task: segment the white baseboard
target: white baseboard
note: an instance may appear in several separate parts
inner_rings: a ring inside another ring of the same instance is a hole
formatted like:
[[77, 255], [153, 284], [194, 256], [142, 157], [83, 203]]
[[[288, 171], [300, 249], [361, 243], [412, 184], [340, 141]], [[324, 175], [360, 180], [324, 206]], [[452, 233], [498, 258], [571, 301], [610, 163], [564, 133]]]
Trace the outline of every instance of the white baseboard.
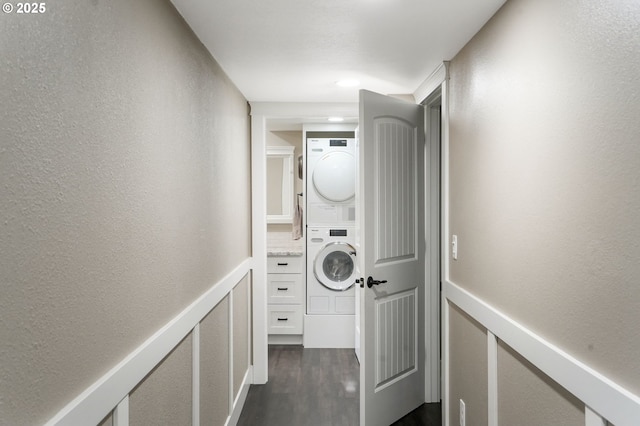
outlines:
[[279, 334], [277, 335], [268, 335], [268, 344], [279, 345], [303, 345], [303, 335], [283, 335]]
[[303, 343], [306, 348], [355, 348], [355, 315], [304, 315], [304, 328]]

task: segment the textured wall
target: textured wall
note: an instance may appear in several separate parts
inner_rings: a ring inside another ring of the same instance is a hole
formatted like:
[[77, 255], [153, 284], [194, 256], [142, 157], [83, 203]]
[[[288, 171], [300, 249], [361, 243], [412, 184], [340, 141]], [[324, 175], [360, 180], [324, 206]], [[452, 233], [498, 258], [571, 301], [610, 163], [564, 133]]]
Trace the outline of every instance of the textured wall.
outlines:
[[234, 400], [237, 396], [246, 372], [249, 367], [249, 356], [250, 340], [251, 334], [249, 320], [250, 316], [249, 312], [250, 277], [246, 276], [233, 290], [233, 352], [234, 356], [233, 373], [233, 390]]
[[112, 426], [113, 424], [113, 418], [111, 412], [109, 415], [98, 424], [98, 426]]
[[202, 320], [200, 328], [200, 420], [202, 425], [223, 426], [230, 412], [229, 407], [230, 372], [228, 367], [229, 363], [229, 297], [227, 296]]
[[510, 0], [452, 61], [450, 71], [450, 232], [459, 236], [459, 259], [450, 263], [451, 279], [564, 350], [639, 395], [640, 391], [640, 329], [637, 325], [640, 308], [640, 220], [640, 181], [638, 171], [640, 163], [640, 86], [637, 78], [640, 67], [640, 4], [634, 0], [605, 0], [596, 2], [584, 0]]
[[459, 416], [460, 398], [465, 402], [466, 423], [470, 425], [487, 426], [487, 336], [486, 331], [483, 327], [454, 305], [450, 305], [449, 325], [450, 329], [450, 356], [449, 360], [450, 390], [450, 421], [452, 425], [459, 425]]
[[283, 215], [283, 198], [282, 194], [283, 180], [284, 175], [283, 170], [283, 158], [267, 158], [266, 165], [267, 163], [267, 180], [266, 184], [267, 188], [267, 215]]
[[134, 426], [159, 425], [188, 425], [192, 423], [192, 335], [189, 335], [169, 354], [161, 362], [130, 394], [130, 410], [129, 425]]
[[500, 424], [507, 425], [532, 426], [584, 426], [584, 404], [547, 376], [509, 347], [502, 342], [498, 343], [498, 387], [499, 391], [498, 406], [498, 416]]
[[43, 423], [250, 254], [250, 148], [246, 102], [167, 1], [67, 1], [48, 3], [44, 15], [0, 14], [0, 201], [0, 419], [11, 425]]

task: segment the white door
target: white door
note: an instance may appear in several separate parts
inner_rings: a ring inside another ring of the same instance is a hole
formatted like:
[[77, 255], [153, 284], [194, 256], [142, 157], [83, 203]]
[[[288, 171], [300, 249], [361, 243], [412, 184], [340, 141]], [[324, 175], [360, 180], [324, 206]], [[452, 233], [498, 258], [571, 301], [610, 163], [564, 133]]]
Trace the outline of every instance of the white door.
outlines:
[[368, 426], [387, 426], [425, 402], [424, 347], [425, 234], [424, 213], [424, 114], [421, 106], [362, 90], [360, 94], [360, 106], [358, 153], [358, 200], [360, 204], [357, 227], [359, 271], [364, 281], [360, 300], [361, 360], [360, 375], [360, 424]]

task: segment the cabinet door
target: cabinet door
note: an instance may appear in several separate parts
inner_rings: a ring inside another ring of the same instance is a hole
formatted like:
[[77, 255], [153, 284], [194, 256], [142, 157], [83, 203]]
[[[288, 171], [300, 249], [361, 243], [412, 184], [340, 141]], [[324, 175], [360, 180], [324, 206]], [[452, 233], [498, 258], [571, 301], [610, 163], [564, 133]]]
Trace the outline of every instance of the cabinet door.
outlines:
[[301, 305], [269, 305], [268, 310], [268, 330], [269, 334], [302, 334], [302, 320], [303, 314]]
[[290, 273], [301, 274], [303, 270], [302, 267], [302, 256], [279, 256], [275, 257], [267, 257], [267, 270], [268, 274], [277, 273]]
[[302, 301], [302, 274], [298, 273], [298, 274], [267, 274], [268, 298], [268, 304], [300, 304]]

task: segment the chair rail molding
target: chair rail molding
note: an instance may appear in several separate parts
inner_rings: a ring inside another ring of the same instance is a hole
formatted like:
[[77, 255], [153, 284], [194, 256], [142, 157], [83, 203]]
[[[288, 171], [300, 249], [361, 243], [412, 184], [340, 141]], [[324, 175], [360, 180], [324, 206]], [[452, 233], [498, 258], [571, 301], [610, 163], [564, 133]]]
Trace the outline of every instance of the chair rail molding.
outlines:
[[[241, 282], [243, 278], [251, 273], [254, 259], [250, 257], [241, 262], [237, 267], [223, 278], [155, 333], [108, 372], [86, 389], [70, 402], [45, 424], [46, 426], [63, 425], [97, 424], [112, 411], [114, 425], [125, 426], [129, 425], [129, 393], [190, 333], [194, 330], [194, 340], [199, 337], [199, 324], [205, 316]], [[249, 366], [241, 389], [237, 397], [230, 417], [240, 415], [234, 411], [240, 411], [249, 386], [252, 368]], [[198, 342], [193, 342], [194, 348], [198, 348]], [[194, 400], [194, 404], [200, 403]], [[199, 362], [199, 357], [195, 360]], [[233, 387], [233, 382], [229, 385]]]
[[[451, 303], [458, 307], [487, 329], [489, 338], [499, 339], [507, 344], [544, 373], [571, 393], [585, 404], [585, 426], [591, 426], [604, 424], [605, 419], [618, 426], [636, 425], [640, 416], [640, 397], [627, 390], [607, 377], [567, 353], [471, 293], [448, 280], [443, 281], [443, 304], [447, 306]], [[496, 396], [495, 379], [489, 379], [489, 415], [493, 425], [498, 423], [494, 400]], [[489, 343], [488, 370], [490, 374], [496, 374], [497, 350]], [[445, 356], [449, 357], [448, 336], [445, 336], [446, 345]], [[448, 324], [448, 309], [445, 309], [447, 317], [442, 319]], [[444, 376], [448, 383], [448, 366]]]

